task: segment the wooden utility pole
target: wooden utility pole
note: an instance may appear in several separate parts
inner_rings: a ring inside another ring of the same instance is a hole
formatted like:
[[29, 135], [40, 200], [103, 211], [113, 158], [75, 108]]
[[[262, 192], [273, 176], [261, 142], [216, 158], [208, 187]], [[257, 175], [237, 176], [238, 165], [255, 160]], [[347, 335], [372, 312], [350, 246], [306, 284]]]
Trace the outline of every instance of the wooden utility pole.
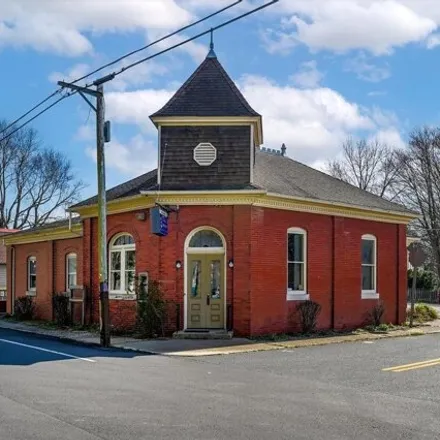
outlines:
[[[97, 80], [92, 84], [96, 86], [96, 90], [91, 89], [60, 81], [58, 83], [61, 87], [70, 89], [78, 92], [81, 96], [96, 113], [97, 163], [98, 205], [98, 243], [99, 265], [100, 307], [100, 342], [102, 347], [109, 347], [111, 342], [110, 331], [108, 279], [107, 244], [106, 199], [105, 156], [105, 142], [109, 142], [110, 138], [109, 133], [105, 129], [105, 116], [104, 83], [113, 79], [115, 75], [112, 74]], [[86, 95], [92, 96], [96, 98], [96, 108], [90, 101]]]

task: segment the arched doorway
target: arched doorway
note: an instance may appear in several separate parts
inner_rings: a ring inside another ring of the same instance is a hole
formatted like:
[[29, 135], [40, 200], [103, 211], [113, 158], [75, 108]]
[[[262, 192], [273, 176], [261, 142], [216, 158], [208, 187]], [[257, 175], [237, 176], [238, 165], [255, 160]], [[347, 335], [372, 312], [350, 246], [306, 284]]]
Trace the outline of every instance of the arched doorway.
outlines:
[[189, 234], [185, 242], [185, 329], [191, 330], [210, 329], [226, 329], [225, 319], [226, 313], [226, 243], [220, 232], [211, 227], [202, 227], [196, 229]]

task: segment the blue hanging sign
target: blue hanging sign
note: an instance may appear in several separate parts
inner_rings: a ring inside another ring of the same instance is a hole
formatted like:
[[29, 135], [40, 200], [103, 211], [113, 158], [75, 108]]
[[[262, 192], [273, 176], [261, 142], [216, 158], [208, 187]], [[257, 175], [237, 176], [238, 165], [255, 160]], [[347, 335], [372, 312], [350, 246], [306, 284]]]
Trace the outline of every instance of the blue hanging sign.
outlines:
[[155, 207], [150, 210], [151, 226], [151, 232], [156, 235], [160, 236], [164, 236], [168, 235], [168, 213], [163, 209], [159, 207]]

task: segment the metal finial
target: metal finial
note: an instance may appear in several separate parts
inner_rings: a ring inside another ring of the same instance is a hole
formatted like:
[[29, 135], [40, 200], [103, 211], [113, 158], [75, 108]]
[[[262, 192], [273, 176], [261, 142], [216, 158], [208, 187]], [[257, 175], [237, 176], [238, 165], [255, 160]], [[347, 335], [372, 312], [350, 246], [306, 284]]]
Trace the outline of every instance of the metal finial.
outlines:
[[207, 56], [207, 58], [217, 58], [217, 57], [214, 50], [214, 44], [213, 33], [213, 29], [211, 28], [210, 34], [211, 38], [210, 43], [210, 50]]
[[281, 149], [281, 155], [284, 156], [285, 156], [286, 152], [286, 148], [287, 149], [285, 144], [283, 142]]

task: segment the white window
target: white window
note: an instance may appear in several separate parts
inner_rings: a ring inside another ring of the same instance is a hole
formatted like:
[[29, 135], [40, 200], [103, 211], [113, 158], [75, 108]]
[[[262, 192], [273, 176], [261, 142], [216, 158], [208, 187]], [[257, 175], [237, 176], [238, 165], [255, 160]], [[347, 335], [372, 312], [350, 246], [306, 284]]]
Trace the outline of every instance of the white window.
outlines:
[[287, 236], [287, 300], [302, 300], [310, 298], [307, 292], [307, 234], [305, 230], [297, 228], [289, 228]]
[[133, 237], [128, 234], [121, 234], [112, 239], [110, 246], [110, 265], [110, 293], [115, 294], [135, 294], [135, 272], [136, 262], [135, 245]]
[[37, 264], [36, 257], [32, 256], [28, 258], [27, 267], [27, 291], [30, 293], [34, 293], [36, 292], [37, 272]]
[[379, 296], [377, 292], [377, 241], [375, 236], [371, 235], [363, 235], [361, 242], [361, 271], [362, 293], [362, 298], [378, 298]]
[[74, 253], [72, 253], [67, 255], [66, 260], [66, 290], [69, 291], [72, 287], [77, 285], [77, 255]]

